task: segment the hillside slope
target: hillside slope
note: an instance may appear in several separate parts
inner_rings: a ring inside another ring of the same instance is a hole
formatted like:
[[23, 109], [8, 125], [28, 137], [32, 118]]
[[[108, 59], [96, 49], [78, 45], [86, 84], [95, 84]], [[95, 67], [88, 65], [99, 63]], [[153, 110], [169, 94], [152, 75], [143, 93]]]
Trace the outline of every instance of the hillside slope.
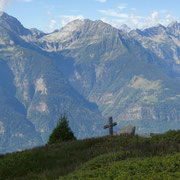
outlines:
[[[97, 138], [80, 140], [76, 141], [61, 143], [62, 144], [46, 145], [46, 146], [15, 153], [0, 156], [0, 177], [3, 179], [34, 179], [75, 179], [102, 178], [106, 179], [125, 176], [136, 177], [141, 177], [143, 175], [151, 177], [151, 173], [153, 173], [152, 177], [156, 175], [161, 178], [166, 175], [172, 179], [172, 177], [179, 178], [180, 161], [179, 157], [180, 149], [180, 131], [170, 131], [161, 135], [156, 135], [151, 138], [144, 138], [136, 136], [108, 136]], [[122, 170], [122, 173], [117, 173]]]
[[126, 179], [146, 179], [151, 180], [172, 179], [179, 179], [180, 177], [180, 171], [179, 173], [180, 165], [180, 153], [177, 153], [173, 155], [161, 156], [160, 158], [159, 156], [142, 158], [126, 158], [128, 157], [128, 153], [118, 152], [120, 153], [116, 153], [105, 155], [103, 155], [94, 159], [87, 163], [85, 165], [68, 176], [59, 178], [59, 180], [67, 180], [71, 179], [86, 180], [90, 179], [105, 180], [111, 179], [115, 180]]

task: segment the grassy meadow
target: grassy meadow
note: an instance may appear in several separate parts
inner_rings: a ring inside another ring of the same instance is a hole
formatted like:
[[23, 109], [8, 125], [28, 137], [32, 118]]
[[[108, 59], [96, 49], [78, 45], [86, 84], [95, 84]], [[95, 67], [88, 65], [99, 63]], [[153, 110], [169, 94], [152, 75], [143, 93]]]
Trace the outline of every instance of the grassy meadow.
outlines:
[[59, 144], [47, 145], [32, 149], [0, 156], [0, 180], [4, 180], [8, 179], [13, 180], [21, 180], [28, 179], [26, 180], [66, 179], [86, 179], [105, 179], [109, 180], [120, 179], [167, 179], [169, 180], [180, 179], [180, 131], [172, 131], [172, 130], [160, 135], [156, 135], [151, 138], [145, 138], [137, 136], [107, 136], [89, 139], [70, 141], [72, 142], [66, 142]]

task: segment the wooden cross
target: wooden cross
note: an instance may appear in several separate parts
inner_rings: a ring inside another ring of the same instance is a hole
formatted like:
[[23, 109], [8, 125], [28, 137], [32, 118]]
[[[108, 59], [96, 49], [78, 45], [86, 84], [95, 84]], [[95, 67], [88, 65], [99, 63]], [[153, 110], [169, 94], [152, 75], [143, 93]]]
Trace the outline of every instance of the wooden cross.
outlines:
[[109, 117], [109, 125], [105, 125], [104, 128], [105, 129], [109, 128], [109, 135], [111, 135], [112, 137], [113, 133], [113, 127], [117, 125], [117, 122], [112, 123], [114, 122], [113, 121], [112, 117]]

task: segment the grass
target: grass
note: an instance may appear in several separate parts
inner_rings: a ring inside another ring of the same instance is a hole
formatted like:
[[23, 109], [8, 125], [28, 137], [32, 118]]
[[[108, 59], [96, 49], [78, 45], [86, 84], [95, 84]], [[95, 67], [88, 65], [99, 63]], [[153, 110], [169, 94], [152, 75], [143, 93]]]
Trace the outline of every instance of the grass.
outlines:
[[168, 180], [173, 180], [180, 179], [180, 153], [173, 154], [164, 156], [158, 156], [142, 158], [129, 158], [133, 155], [131, 153], [123, 152], [120, 152], [106, 155], [102, 155], [92, 160], [84, 165], [78, 170], [64, 177], [60, 177], [59, 180], [71, 180], [75, 179], [82, 180], [96, 179], [101, 180], [118, 180], [133, 179], [142, 180], [146, 179], [163, 180], [167, 179]]
[[[89, 162], [96, 171], [96, 167], [102, 167], [102, 162], [104, 159], [103, 165], [102, 174], [107, 168], [105, 164], [112, 164], [112, 171], [117, 170], [122, 171], [122, 167], [131, 165], [135, 161], [140, 162], [144, 159], [147, 163], [151, 159], [161, 157], [166, 159], [169, 155], [175, 156], [179, 156], [180, 148], [180, 131], [170, 131], [162, 135], [157, 135], [152, 138], [144, 138], [136, 136], [114, 136], [112, 137], [108, 136], [96, 138], [75, 141], [58, 144], [48, 145], [41, 147], [21, 152], [14, 153], [0, 156], [0, 180], [13, 179], [23, 180], [25, 179], [29, 180], [40, 179], [69, 179], [69, 176], [73, 173], [77, 174], [81, 177], [78, 170], [81, 169], [81, 172], [85, 172], [85, 173], [82, 177], [86, 176], [86, 172], [83, 168], [85, 167], [89, 168]], [[98, 162], [94, 164], [92, 162]], [[91, 170], [89, 173], [91, 174]], [[172, 161], [173, 163], [173, 156]]]

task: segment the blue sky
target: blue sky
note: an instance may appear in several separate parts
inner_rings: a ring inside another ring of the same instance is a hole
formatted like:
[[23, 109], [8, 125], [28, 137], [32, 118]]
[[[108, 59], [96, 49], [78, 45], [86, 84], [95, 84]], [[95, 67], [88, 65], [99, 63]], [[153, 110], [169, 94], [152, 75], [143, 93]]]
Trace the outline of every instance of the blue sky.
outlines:
[[69, 22], [75, 19], [85, 19], [98, 20], [100, 19], [118, 28], [123, 24], [126, 24], [132, 28], [145, 28], [160, 23], [164, 25], [168, 24], [172, 21], [180, 21], [180, 0], [0, 0], [0, 10], [4, 11], [20, 20], [23, 25], [28, 28], [32, 28], [35, 27], [46, 32], [50, 32], [56, 29], [58, 29], [65, 25]]

